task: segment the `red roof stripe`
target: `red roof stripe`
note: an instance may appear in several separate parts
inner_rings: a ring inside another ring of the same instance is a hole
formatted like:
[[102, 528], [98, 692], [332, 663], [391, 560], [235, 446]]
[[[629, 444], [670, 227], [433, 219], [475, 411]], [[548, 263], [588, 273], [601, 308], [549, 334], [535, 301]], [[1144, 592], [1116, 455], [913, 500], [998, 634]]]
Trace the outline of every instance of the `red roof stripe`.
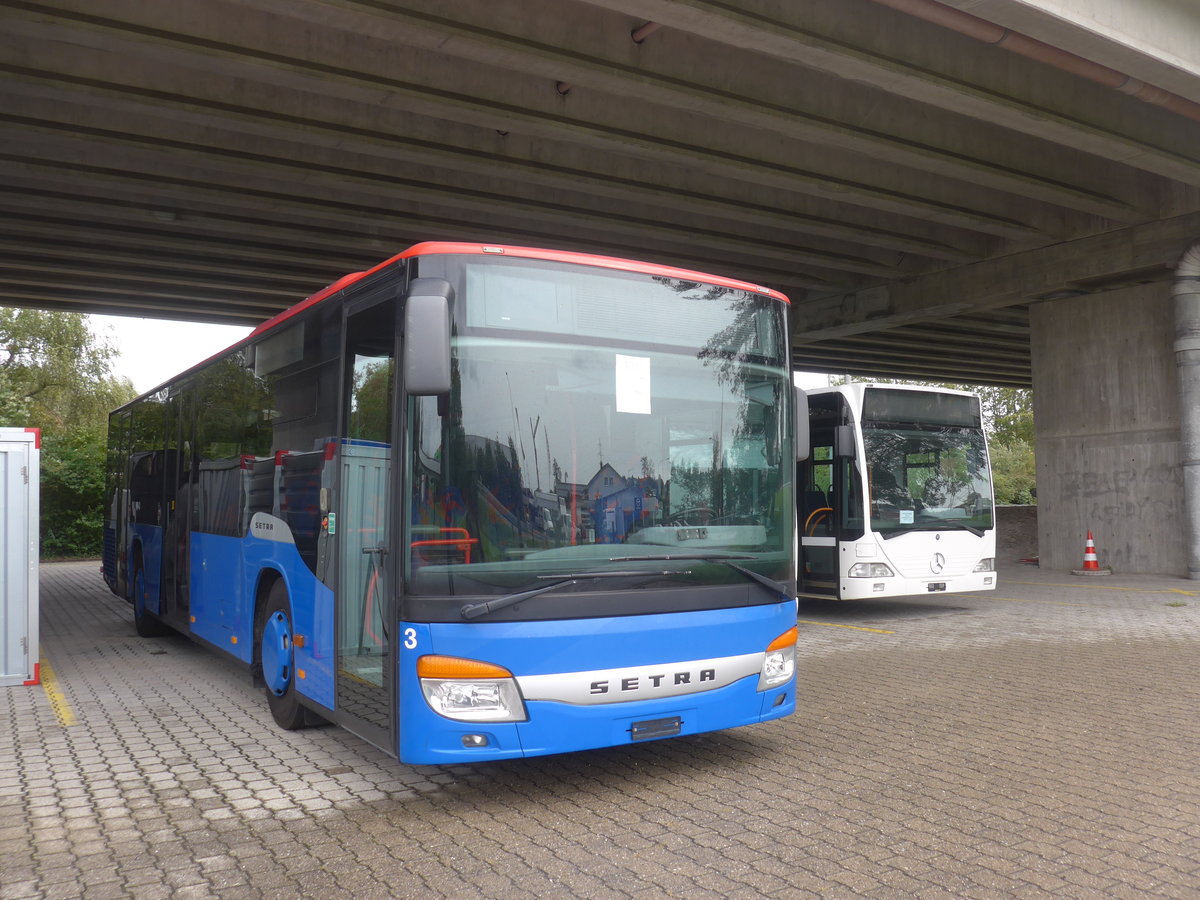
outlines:
[[692, 280], [769, 296], [786, 304], [790, 304], [789, 298], [778, 291], [735, 279], [667, 266], [591, 254], [514, 246], [456, 242], [424, 242], [415, 245], [365, 271], [348, 274], [258, 326], [248, 338], [254, 338], [344, 288], [399, 260], [421, 256], [449, 254], [474, 255], [492, 255], [571, 263], [631, 272]]

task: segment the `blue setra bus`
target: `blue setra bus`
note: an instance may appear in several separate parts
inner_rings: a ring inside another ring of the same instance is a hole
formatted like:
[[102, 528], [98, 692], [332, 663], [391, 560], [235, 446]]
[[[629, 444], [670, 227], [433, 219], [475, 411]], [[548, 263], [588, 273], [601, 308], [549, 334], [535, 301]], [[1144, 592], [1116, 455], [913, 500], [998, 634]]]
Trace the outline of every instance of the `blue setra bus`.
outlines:
[[260, 326], [245, 341], [111, 413], [103, 574], [112, 592], [131, 601], [137, 633], [149, 637], [171, 628], [243, 662], [264, 688], [274, 720], [285, 729], [334, 721], [406, 762], [432, 764], [531, 756], [697, 733], [784, 717], [794, 710], [796, 460], [807, 443], [804, 395], [790, 386], [786, 297], [751, 284], [661, 266], [565, 252], [457, 243], [423, 243], [365, 272], [349, 275]]

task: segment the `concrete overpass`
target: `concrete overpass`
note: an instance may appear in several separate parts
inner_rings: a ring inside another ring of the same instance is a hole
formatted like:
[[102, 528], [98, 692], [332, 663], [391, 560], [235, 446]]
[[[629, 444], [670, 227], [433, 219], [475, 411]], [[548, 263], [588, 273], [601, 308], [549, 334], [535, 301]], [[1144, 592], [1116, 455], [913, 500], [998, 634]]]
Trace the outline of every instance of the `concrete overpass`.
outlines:
[[785, 290], [797, 304], [794, 358], [799, 368], [1035, 387], [1044, 565], [1078, 565], [1081, 528], [1098, 531], [1106, 561], [1125, 570], [1200, 574], [1200, 554], [1182, 537], [1200, 505], [1182, 500], [1195, 440], [1181, 440], [1180, 415], [1194, 404], [1176, 385], [1174, 349], [1185, 364], [1200, 326], [1175, 345], [1170, 279], [1186, 248], [1200, 237], [1200, 8], [1188, 0], [799, 0], [593, 0], [458, 0], [206, 0], [187, 4], [127, 0], [0, 0], [0, 304], [253, 324], [335, 278], [425, 238], [454, 238], [578, 248], [725, 272]]

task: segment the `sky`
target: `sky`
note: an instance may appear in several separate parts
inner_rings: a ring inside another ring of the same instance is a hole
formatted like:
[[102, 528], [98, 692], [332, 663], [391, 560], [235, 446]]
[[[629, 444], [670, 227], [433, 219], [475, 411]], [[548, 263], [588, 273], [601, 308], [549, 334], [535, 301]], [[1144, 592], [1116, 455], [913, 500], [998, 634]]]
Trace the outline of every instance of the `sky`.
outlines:
[[224, 350], [250, 333], [251, 327], [202, 324], [132, 317], [91, 315], [89, 319], [93, 332], [110, 340], [121, 354], [113, 364], [113, 374], [130, 378], [139, 393], [151, 390], [174, 376]]
[[[247, 335], [253, 329], [247, 326], [226, 326], [132, 317], [91, 315], [89, 319], [94, 332], [110, 339], [122, 355], [113, 364], [114, 375], [128, 377], [140, 393], [151, 390], [176, 375], [224, 350]], [[829, 382], [825, 374], [797, 373], [797, 383], [806, 388], [824, 386]]]

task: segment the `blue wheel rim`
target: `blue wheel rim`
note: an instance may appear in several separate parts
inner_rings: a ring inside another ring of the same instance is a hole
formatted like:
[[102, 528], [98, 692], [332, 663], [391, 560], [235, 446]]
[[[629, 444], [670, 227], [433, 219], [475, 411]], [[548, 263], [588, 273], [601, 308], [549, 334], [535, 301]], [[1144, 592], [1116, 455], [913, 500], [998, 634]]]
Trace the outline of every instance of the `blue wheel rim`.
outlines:
[[289, 621], [282, 611], [275, 611], [264, 623], [262, 638], [261, 658], [264, 681], [269, 689], [277, 696], [284, 696], [290, 682], [292, 666], [292, 645]]

